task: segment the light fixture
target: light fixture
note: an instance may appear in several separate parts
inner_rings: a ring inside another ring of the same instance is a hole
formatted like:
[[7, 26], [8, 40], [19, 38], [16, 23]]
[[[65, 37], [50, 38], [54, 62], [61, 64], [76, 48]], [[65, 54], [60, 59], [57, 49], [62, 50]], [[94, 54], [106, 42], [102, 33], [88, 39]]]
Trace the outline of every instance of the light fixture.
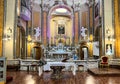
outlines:
[[94, 35], [90, 34], [89, 39], [90, 42], [94, 41], [93, 40], [93, 36]]
[[110, 41], [112, 37], [111, 36], [112, 33], [110, 29], [108, 28], [106, 31], [107, 37], [109, 41]]
[[66, 13], [67, 11], [67, 9], [63, 8], [58, 8], [57, 7], [56, 12], [61, 13]]
[[12, 35], [12, 29], [9, 27], [6, 31], [6, 32], [3, 37], [3, 40], [10, 40]]
[[111, 34], [111, 30], [108, 28], [106, 31], [107, 34]]
[[10, 27], [7, 29], [7, 33], [10, 34], [12, 33], [12, 29]]
[[33, 41], [32, 40], [30, 35], [29, 34], [27, 38], [28, 42], [29, 42]]

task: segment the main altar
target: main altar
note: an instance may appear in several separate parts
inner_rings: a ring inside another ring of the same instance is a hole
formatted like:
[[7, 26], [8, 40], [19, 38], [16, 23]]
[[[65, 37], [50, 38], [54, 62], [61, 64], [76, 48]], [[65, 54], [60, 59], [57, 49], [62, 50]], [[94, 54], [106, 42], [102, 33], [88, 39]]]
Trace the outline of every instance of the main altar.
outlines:
[[[45, 54], [45, 56], [47, 63], [48, 64], [44, 65], [43, 70], [46, 71], [52, 71], [50, 70], [56, 71], [54, 70], [59, 69], [61, 70], [57, 70], [61, 72], [62, 71], [62, 67], [64, 67], [63, 71], [64, 69], [66, 71], [71, 69], [72, 67], [72, 70], [71, 70], [74, 76], [76, 73], [77, 67], [75, 63], [71, 62], [67, 62], [68, 59], [72, 59], [74, 54], [75, 54], [75, 49], [73, 49], [73, 48], [69, 46], [65, 46], [63, 43], [59, 43], [57, 46], [53, 46], [46, 49]], [[66, 60], [64, 63], [63, 60]]]
[[61, 43], [60, 43], [56, 46], [50, 47], [48, 50], [48, 47], [45, 51], [44, 55], [47, 61], [57, 61], [58, 62], [59, 61], [60, 62], [65, 59], [69, 59], [72, 58], [73, 54], [74, 51], [69, 48], [71, 47], [67, 47], [65, 46]]

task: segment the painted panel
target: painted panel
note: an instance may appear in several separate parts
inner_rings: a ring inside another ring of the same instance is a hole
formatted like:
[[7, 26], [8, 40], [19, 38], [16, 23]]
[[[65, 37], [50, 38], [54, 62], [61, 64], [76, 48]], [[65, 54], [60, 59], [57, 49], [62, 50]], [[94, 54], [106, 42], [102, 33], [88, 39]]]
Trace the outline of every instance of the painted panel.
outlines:
[[93, 10], [91, 6], [90, 9], [90, 28], [93, 28]]
[[4, 7], [3, 3], [4, 5], [4, 0], [0, 0], [0, 9], [1, 7], [0, 12], [0, 33], [1, 31], [0, 36], [0, 56], [2, 56], [2, 37], [3, 25], [4, 14], [3, 10], [4, 12], [4, 8], [3, 5]]
[[34, 29], [36, 27], [40, 27], [40, 12], [34, 11], [33, 12], [33, 22], [34, 20], [33, 25]]
[[115, 55], [116, 57], [120, 57], [120, 27], [119, 29], [120, 25], [120, 21], [119, 23], [120, 17], [120, 15], [118, 11], [120, 10], [120, 8], [119, 10], [120, 4], [119, 6], [120, 2], [118, 3], [119, 0], [114, 0], [114, 6], [115, 14], [114, 12], [115, 16]]
[[88, 39], [88, 12], [87, 11], [83, 11], [81, 17], [82, 20], [81, 21], [80, 36], [80, 40], [83, 41], [87, 41]]
[[6, 16], [5, 28], [4, 29], [4, 35], [6, 32], [5, 31], [9, 28], [13, 29], [12, 30], [11, 37], [11, 39], [7, 41], [5, 39], [4, 41], [4, 45], [3, 43], [4, 47], [3, 50], [4, 48], [4, 53], [3, 51], [4, 55], [8, 58], [6, 59], [13, 59], [14, 54], [13, 56], [14, 49], [13, 46], [14, 30], [13, 32], [15, 25], [14, 27], [15, 23], [14, 25], [15, 17], [15, 4], [16, 0], [12, 0], [11, 2], [11, 0], [7, 0], [6, 6], [7, 4], [6, 12], [5, 16]]
[[[114, 54], [114, 37], [113, 39], [114, 35], [114, 30], [112, 20], [113, 20], [112, 17], [112, 0], [105, 0], [104, 3], [104, 18], [105, 32], [105, 55], [113, 56]], [[108, 54], [108, 46], [111, 46], [112, 51], [111, 54]]]
[[78, 31], [79, 31], [78, 27], [78, 23], [79, 17], [78, 18], [79, 13], [77, 11], [75, 14], [75, 44], [78, 44], [78, 34], [79, 36]]
[[47, 34], [47, 13], [45, 12], [43, 12], [43, 21], [44, 19], [43, 24], [43, 34], [44, 34], [42, 38], [43, 38], [43, 43], [45, 46], [47, 42], [45, 41], [47, 41], [46, 37], [47, 38], [46, 34], [47, 36], [46, 32]]

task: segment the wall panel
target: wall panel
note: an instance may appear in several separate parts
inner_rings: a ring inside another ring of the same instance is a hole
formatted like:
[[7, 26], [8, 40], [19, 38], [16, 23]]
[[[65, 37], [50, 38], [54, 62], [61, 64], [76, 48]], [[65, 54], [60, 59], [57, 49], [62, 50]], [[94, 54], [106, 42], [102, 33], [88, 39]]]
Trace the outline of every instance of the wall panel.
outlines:
[[75, 14], [75, 44], [78, 44], [78, 34], [79, 36], [78, 31], [79, 31], [78, 26], [78, 22], [79, 18], [78, 17], [79, 13], [77, 11]]
[[116, 57], [120, 57], [120, 15], [118, 10], [120, 10], [118, 7], [119, 7], [118, 3], [119, 5], [118, 1], [120, 0], [114, 0], [114, 10], [115, 14], [114, 12], [115, 16], [115, 55]]
[[0, 56], [2, 56], [2, 33], [3, 35], [2, 31], [3, 33], [3, 25], [4, 13], [4, 0], [0, 0]]

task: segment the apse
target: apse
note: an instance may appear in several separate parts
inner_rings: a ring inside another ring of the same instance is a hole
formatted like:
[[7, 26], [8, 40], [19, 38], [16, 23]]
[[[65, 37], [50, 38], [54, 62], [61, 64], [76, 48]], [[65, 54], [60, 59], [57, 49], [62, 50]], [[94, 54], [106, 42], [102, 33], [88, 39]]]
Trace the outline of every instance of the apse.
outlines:
[[72, 12], [70, 11], [71, 10], [63, 6], [61, 8], [61, 6], [59, 7], [55, 7], [53, 8], [51, 14], [50, 12], [49, 18], [50, 18], [48, 23], [49, 25], [49, 34], [48, 36], [49, 40], [49, 44], [50, 44], [59, 45], [57, 44], [61, 41], [63, 44], [70, 45], [71, 45], [72, 41], [73, 29], [73, 23]]

